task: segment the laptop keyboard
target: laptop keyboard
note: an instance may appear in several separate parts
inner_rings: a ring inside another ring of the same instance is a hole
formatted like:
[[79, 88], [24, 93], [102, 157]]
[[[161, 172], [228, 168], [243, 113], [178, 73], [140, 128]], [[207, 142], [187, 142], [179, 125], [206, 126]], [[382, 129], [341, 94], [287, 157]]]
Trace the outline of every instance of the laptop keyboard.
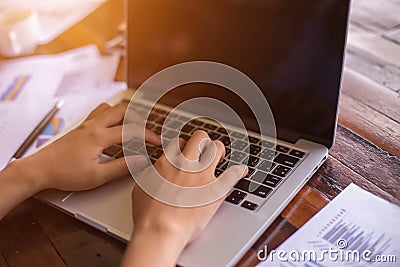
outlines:
[[[225, 201], [242, 208], [255, 212], [301, 162], [308, 153], [285, 145], [278, 144], [275, 146], [273, 142], [248, 135], [249, 147], [245, 141], [246, 135], [242, 133], [223, 128], [217, 123], [199, 119], [189, 120], [189, 118], [175, 114], [171, 114], [173, 118], [168, 120], [165, 126], [163, 137], [168, 141], [174, 138], [179, 134], [180, 137], [187, 141], [195, 130], [203, 130], [207, 132], [212, 140], [220, 140], [225, 146], [226, 153], [224, 158], [217, 166], [214, 176], [218, 177], [231, 165], [240, 163], [248, 165], [249, 173], [236, 184], [234, 189], [230, 192]], [[147, 154], [153, 164], [163, 153], [162, 148], [147, 143], [145, 147], [141, 141], [132, 140], [127, 147], [130, 149], [125, 149], [125, 155]], [[146, 128], [153, 131], [158, 134], [161, 134], [162, 128], [168, 114], [169, 110], [158, 105], [151, 111], [146, 124]], [[124, 156], [121, 144], [110, 146], [102, 153], [113, 158], [119, 158]], [[140, 114], [144, 116], [145, 104], [135, 105], [135, 110]], [[178, 134], [177, 129], [185, 121], [189, 121]], [[231, 138], [227, 135], [229, 130]]]

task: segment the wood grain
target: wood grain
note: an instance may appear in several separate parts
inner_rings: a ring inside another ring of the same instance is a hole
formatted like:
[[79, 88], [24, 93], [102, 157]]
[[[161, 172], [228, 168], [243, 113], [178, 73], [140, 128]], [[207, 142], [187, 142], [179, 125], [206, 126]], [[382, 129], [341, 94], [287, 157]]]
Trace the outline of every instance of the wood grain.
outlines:
[[349, 130], [339, 125], [337, 131], [335, 144], [329, 153], [339, 161], [377, 186], [397, 199], [400, 199], [400, 160], [384, 151], [378, 147], [372, 144], [358, 135], [353, 133]]
[[339, 113], [339, 123], [357, 133], [361, 135], [366, 139], [378, 146], [392, 155], [400, 158], [400, 124], [379, 112], [360, 102], [356, 101], [345, 93], [343, 93], [340, 98]]
[[376, 35], [372, 33], [366, 32], [354, 26], [349, 29], [348, 41], [348, 45], [364, 51], [370, 54], [383, 60], [389, 64], [396, 66], [400, 66], [400, 47], [395, 43]]
[[359, 25], [371, 31], [376, 32], [383, 32], [391, 29], [399, 24], [400, 18], [400, 13], [395, 11], [400, 10], [400, 6], [399, 1], [395, 0], [352, 0], [351, 17], [351, 23]]
[[96, 267], [107, 266], [116, 266], [120, 263], [122, 255], [125, 249], [125, 244], [71, 217], [35, 199], [30, 199], [27, 203], [43, 228], [46, 234], [50, 239], [53, 245], [62, 257], [67, 266], [92, 266]]
[[38, 267], [36, 266], [47, 267], [59, 267], [66, 266], [41, 226], [34, 217], [29, 208], [24, 202], [11, 211], [9, 215], [4, 218], [0, 221], [0, 250], [2, 255], [9, 266]]
[[323, 196], [316, 190], [306, 185], [301, 190], [283, 211], [281, 215], [293, 225], [297, 228], [299, 228], [303, 225], [329, 202], [329, 200]]
[[366, 105], [371, 108], [378, 112], [379, 112], [398, 123], [400, 123], [400, 96], [397, 94], [380, 85], [375, 83], [368, 78], [357, 73], [349, 69], [345, 69], [343, 76], [342, 88], [342, 92], [352, 98], [356, 101]]

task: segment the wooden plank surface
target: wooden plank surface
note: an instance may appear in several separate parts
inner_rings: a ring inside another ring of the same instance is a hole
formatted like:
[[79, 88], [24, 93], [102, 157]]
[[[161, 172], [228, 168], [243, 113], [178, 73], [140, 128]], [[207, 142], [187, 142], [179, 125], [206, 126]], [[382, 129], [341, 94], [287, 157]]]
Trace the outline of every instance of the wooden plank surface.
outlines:
[[11, 211], [8, 216], [7, 216], [0, 221], [0, 250], [2, 255], [9, 266], [14, 266], [35, 267], [40, 266], [59, 267], [66, 266], [59, 254], [49, 239], [48, 235], [44, 232], [41, 226], [33, 215], [31, 210], [26, 203], [22, 203]]
[[[255, 253], [266, 245], [271, 249], [276, 248], [348, 185], [354, 183], [370, 192], [400, 206], [399, 180], [400, 176], [400, 5], [400, 0], [353, 0], [351, 16], [351, 29], [349, 35], [346, 61], [339, 112], [339, 124], [335, 144], [330, 153], [329, 158], [305, 186], [240, 261], [239, 266], [254, 266], [258, 261]], [[125, 244], [58, 211], [36, 200], [30, 199], [16, 208], [0, 222], [0, 266], [118, 266], [125, 248]], [[38, 48], [37, 54], [57, 53], [79, 46], [94, 43], [103, 51], [105, 42], [117, 34], [119, 25], [123, 20], [123, 0], [109, 0], [91, 15], [49, 44]], [[117, 74], [119, 81], [122, 77], [122, 67]]]

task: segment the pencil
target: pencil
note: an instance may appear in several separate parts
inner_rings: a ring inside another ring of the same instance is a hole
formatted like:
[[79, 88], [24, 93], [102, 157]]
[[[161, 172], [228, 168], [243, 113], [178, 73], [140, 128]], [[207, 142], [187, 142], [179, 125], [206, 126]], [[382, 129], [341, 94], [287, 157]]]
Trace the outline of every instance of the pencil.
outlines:
[[53, 107], [45, 116], [40, 122], [26, 139], [23, 143], [11, 158], [9, 162], [9, 163], [16, 159], [17, 159], [23, 156], [27, 150], [37, 138], [58, 111], [60, 110], [64, 103], [62, 100], [57, 100], [59, 101], [56, 101]]

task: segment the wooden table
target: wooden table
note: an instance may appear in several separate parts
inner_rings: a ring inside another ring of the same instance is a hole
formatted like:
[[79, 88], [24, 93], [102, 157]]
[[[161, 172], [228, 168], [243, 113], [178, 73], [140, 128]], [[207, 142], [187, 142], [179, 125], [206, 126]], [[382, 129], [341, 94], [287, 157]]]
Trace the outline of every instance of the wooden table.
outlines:
[[[256, 252], [267, 244], [270, 249], [274, 249], [292, 234], [347, 186], [352, 182], [373, 193], [393, 203], [400, 204], [400, 100], [399, 96], [400, 84], [400, 0], [375, 1], [371, 0], [354, 0], [351, 18], [345, 69], [340, 103], [339, 120], [335, 145], [330, 151], [330, 157], [326, 162], [242, 259], [239, 266], [252, 266], [257, 263]], [[54, 209], [34, 199], [29, 199], [17, 207], [0, 222], [0, 266], [97, 266], [118, 266], [125, 249], [125, 244]], [[105, 42], [116, 34], [118, 26], [123, 20], [123, 0], [109, 0], [95, 12], [51, 43], [38, 49], [37, 54], [56, 53], [87, 44], [96, 43], [101, 51]], [[118, 73], [117, 79], [122, 79], [122, 72]]]

